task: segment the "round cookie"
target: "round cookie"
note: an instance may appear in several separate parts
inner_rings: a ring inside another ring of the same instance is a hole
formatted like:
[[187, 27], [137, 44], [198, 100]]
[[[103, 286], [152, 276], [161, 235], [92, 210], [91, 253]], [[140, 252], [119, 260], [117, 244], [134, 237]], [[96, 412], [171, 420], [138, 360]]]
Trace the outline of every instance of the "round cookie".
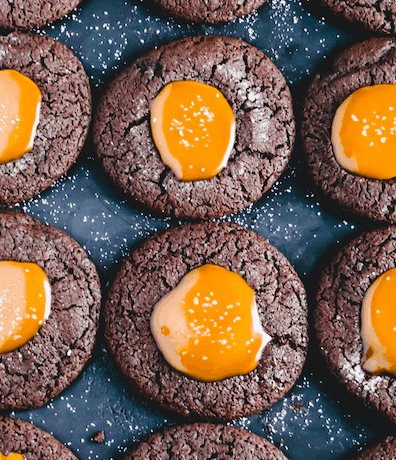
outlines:
[[91, 116], [91, 96], [88, 78], [80, 62], [67, 47], [49, 37], [15, 32], [5, 36], [0, 36], [0, 69], [15, 69], [34, 81], [42, 92], [40, 119], [35, 137], [33, 150], [27, 153], [20, 159], [0, 165], [0, 207], [7, 207], [38, 194], [48, 187], [71, 167], [80, 153], [88, 133]]
[[56, 396], [77, 377], [90, 356], [94, 345], [98, 324], [101, 299], [101, 291], [99, 279], [96, 269], [83, 249], [69, 236], [57, 228], [43, 224], [30, 216], [10, 211], [0, 213], [0, 260], [10, 260], [18, 262], [35, 262], [44, 270], [51, 284], [51, 312], [48, 320], [34, 337], [23, 346], [9, 353], [0, 354], [0, 409], [11, 410], [38, 407], [44, 404]]
[[341, 249], [320, 276], [316, 301], [317, 305], [314, 315], [314, 324], [320, 349], [331, 372], [341, 383], [365, 405], [387, 416], [391, 421], [396, 422], [396, 378], [388, 374], [380, 375], [373, 375], [363, 370], [361, 364], [363, 353], [363, 347], [360, 331], [361, 310], [363, 298], [367, 290], [377, 277], [386, 271], [396, 266], [396, 227], [391, 227], [365, 232]]
[[26, 30], [35, 27], [39, 27], [62, 17], [72, 11], [82, 0], [22, 0], [17, 2], [13, 0], [5, 0], [0, 3], [0, 28], [5, 29], [15, 29]]
[[141, 460], [151, 458], [162, 458], [182, 460], [186, 459], [207, 460], [213, 459], [264, 460], [287, 460], [282, 452], [266, 440], [252, 433], [233, 426], [216, 425], [208, 423], [196, 423], [196, 424], [172, 427], [149, 437], [147, 441], [141, 443], [123, 458], [126, 460]]
[[[179, 218], [205, 219], [214, 218], [240, 210], [259, 199], [281, 174], [288, 163], [294, 141], [295, 126], [290, 92], [281, 73], [263, 53], [245, 42], [233, 38], [214, 36], [188, 37], [152, 51], [136, 61], [119, 75], [109, 86], [99, 102], [93, 128], [94, 145], [103, 168], [122, 191], [133, 201], [158, 214], [170, 215]], [[149, 114], [150, 103], [167, 83], [180, 80], [194, 80], [209, 84], [220, 90], [230, 104], [236, 119], [236, 140], [227, 166], [213, 179], [191, 182], [178, 181], [173, 173], [163, 163], [151, 137]]]
[[216, 0], [204, 1], [206, 0], [200, 0], [193, 2], [186, 0], [177, 2], [174, 0], [154, 0], [154, 2], [164, 10], [168, 14], [188, 21], [201, 22], [213, 24], [231, 22], [242, 16], [247, 14], [261, 6], [266, 0], [246, 0], [240, 1], [236, 0], [232, 0], [225, 2], [220, 2]]
[[[308, 339], [306, 294], [302, 283], [286, 258], [260, 236], [235, 224], [208, 222], [172, 228], [160, 235], [155, 235], [146, 241], [124, 262], [110, 287], [104, 313], [105, 339], [113, 360], [132, 388], [148, 399], [168, 410], [175, 411], [184, 416], [196, 416], [206, 419], [233, 419], [250, 415], [265, 409], [278, 400], [291, 388], [301, 372], [306, 356]], [[264, 329], [273, 339], [265, 348], [257, 368], [248, 374], [213, 382], [198, 381], [176, 372], [167, 362], [157, 347], [150, 329], [150, 319], [153, 308], [160, 299], [177, 285], [186, 273], [207, 263], [218, 265], [240, 274], [255, 291], [259, 314]]]
[[354, 460], [392, 460], [396, 458], [396, 438], [392, 436], [389, 436], [375, 446], [367, 449], [354, 458]]
[[372, 0], [359, 0], [358, 2], [355, 0], [320, 0], [321, 3], [333, 13], [337, 16], [342, 18], [352, 23], [363, 25], [366, 29], [383, 34], [390, 34], [394, 35], [396, 32], [396, 5], [394, 1], [375, 2]]
[[343, 209], [359, 215], [365, 218], [381, 221], [396, 222], [395, 196], [396, 192], [396, 178], [385, 180], [370, 179], [350, 173], [341, 167], [334, 156], [331, 140], [331, 126], [336, 111], [340, 104], [354, 91], [365, 86], [396, 83], [396, 39], [378, 38], [373, 38], [350, 47], [338, 56], [327, 71], [317, 75], [308, 90], [303, 107], [303, 117], [301, 130], [303, 147], [307, 158], [309, 172], [317, 188], [321, 190], [332, 202]]
[[55, 459], [64, 460], [77, 460], [77, 458], [70, 450], [48, 433], [27, 422], [12, 418], [0, 416], [0, 453], [6, 456], [12, 453], [22, 454], [25, 459], [46, 460], [51, 460]]

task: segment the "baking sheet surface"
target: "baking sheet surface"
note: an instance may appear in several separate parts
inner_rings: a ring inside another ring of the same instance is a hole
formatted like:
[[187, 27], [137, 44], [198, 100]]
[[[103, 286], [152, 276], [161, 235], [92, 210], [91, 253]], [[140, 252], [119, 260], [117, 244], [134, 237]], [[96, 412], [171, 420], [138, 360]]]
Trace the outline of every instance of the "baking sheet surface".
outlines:
[[[333, 20], [323, 18], [313, 11], [309, 0], [302, 3], [296, 0], [271, 0], [257, 11], [232, 24], [216, 26], [202, 26], [182, 24], [147, 8], [147, 4], [137, 0], [83, 0], [79, 7], [65, 18], [34, 32], [51, 36], [70, 47], [81, 60], [90, 77], [95, 105], [105, 84], [131, 61], [152, 48], [184, 36], [204, 34], [219, 34], [243, 39], [266, 53], [283, 73], [292, 90], [297, 121], [300, 116], [300, 106], [307, 85], [324, 60], [336, 50], [367, 37], [363, 32], [346, 33], [345, 29], [337, 27]], [[93, 357], [79, 378], [54, 401], [40, 409], [12, 414], [52, 433], [65, 444], [81, 459], [118, 459], [129, 446], [161, 427], [184, 422], [179, 418], [155, 410], [129, 391], [116, 372], [103, 346], [100, 333], [98, 345]], [[346, 459], [367, 444], [391, 432], [392, 424], [363, 409], [328, 378], [312, 341], [304, 372], [290, 393], [270, 409], [252, 417], [231, 422], [273, 441], [291, 460], [324, 459]], [[145, 238], [157, 231], [180, 223], [172, 220], [155, 218], [139, 212], [126, 203], [98, 167], [89, 141], [75, 166], [51, 188], [40, 196], [17, 207], [45, 222], [65, 230], [85, 248], [98, 268], [104, 290], [114, 275], [120, 262]], [[315, 275], [323, 260], [336, 251], [339, 244], [359, 233], [365, 226], [335, 213], [318, 202], [304, 170], [298, 139], [292, 161], [283, 176], [261, 200], [244, 211], [225, 218], [255, 231], [265, 237], [291, 261], [312, 297]], [[95, 445], [89, 438], [98, 430], [105, 430], [106, 440], [103, 445]]]

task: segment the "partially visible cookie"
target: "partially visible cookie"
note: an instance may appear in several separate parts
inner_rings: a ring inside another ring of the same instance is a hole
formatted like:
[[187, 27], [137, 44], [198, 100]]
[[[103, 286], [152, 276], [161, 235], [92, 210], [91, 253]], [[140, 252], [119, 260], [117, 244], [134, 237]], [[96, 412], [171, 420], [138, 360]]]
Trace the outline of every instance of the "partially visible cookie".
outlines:
[[52, 460], [56, 459], [63, 460], [77, 460], [77, 458], [70, 450], [48, 433], [27, 422], [12, 418], [0, 416], [0, 453], [7, 457], [9, 455], [13, 453], [24, 455], [24, 459], [47, 460]]
[[359, 24], [372, 31], [384, 34], [390, 34], [394, 35], [396, 32], [396, 4], [394, 1], [374, 2], [371, 0], [359, 0], [359, 3], [355, 0], [320, 0], [323, 5], [331, 10], [336, 15], [352, 23]]
[[396, 457], [396, 438], [392, 436], [389, 436], [375, 446], [372, 447], [365, 450], [356, 457], [355, 456], [354, 460], [394, 460]]
[[0, 28], [5, 29], [15, 29], [26, 30], [35, 27], [39, 27], [62, 17], [72, 11], [82, 0], [22, 0], [17, 2], [13, 0], [5, 0], [0, 3]]
[[80, 245], [64, 232], [54, 227], [46, 225], [31, 217], [20, 213], [11, 211], [0, 213], [0, 261], [31, 262], [36, 263], [43, 269], [49, 280], [51, 287], [51, 312], [49, 318], [34, 337], [24, 345], [13, 351], [0, 355], [0, 409], [8, 410], [32, 408], [41, 406], [56, 396], [78, 376], [91, 354], [95, 341], [98, 325], [101, 300], [101, 291], [99, 279], [96, 268]]
[[374, 38], [357, 44], [339, 54], [326, 72], [316, 75], [307, 93], [303, 107], [303, 115], [301, 131], [303, 147], [306, 154], [308, 169], [314, 183], [319, 190], [336, 205], [342, 209], [372, 220], [396, 222], [395, 194], [396, 190], [396, 178], [385, 180], [370, 179], [349, 172], [338, 163], [335, 157], [331, 140], [331, 131], [333, 119], [337, 109], [344, 100], [358, 89], [367, 86], [396, 83], [396, 39], [386, 38]]
[[370, 285], [383, 273], [396, 266], [396, 227], [390, 227], [364, 233], [339, 250], [329, 265], [325, 268], [320, 277], [316, 299], [317, 305], [314, 314], [314, 324], [321, 352], [330, 371], [345, 388], [359, 399], [361, 403], [383, 414], [392, 421], [396, 423], [396, 378], [389, 374], [374, 375], [362, 369], [363, 349], [363, 344], [361, 336], [361, 311], [363, 299]]
[[5, 36], [0, 36], [0, 69], [13, 69], [28, 77], [36, 83], [42, 94], [40, 118], [34, 142], [33, 150], [27, 153], [20, 159], [0, 165], [0, 207], [7, 207], [38, 194], [48, 187], [71, 167], [77, 158], [85, 142], [88, 132], [91, 116], [91, 95], [89, 81], [81, 63], [66, 46], [49, 37], [15, 32]]
[[159, 433], [154, 434], [146, 441], [141, 443], [123, 458], [127, 460], [142, 460], [164, 458], [178, 460], [190, 459], [203, 460], [217, 459], [260, 460], [286, 460], [285, 455], [268, 441], [252, 433], [233, 426], [216, 425], [207, 423], [197, 423], [195, 424], [169, 428]]
[[[285, 169], [290, 157], [294, 142], [295, 126], [290, 92], [282, 75], [272, 62], [263, 53], [247, 43], [233, 38], [216, 36], [200, 36], [179, 40], [154, 50], [137, 60], [113, 80], [101, 98], [96, 113], [93, 130], [94, 145], [103, 168], [113, 181], [132, 201], [157, 214], [194, 219], [216, 218], [242, 209], [259, 199], [272, 185]], [[227, 166], [212, 179], [187, 182], [177, 180], [175, 175], [162, 161], [152, 139], [150, 128], [150, 104], [167, 83], [183, 80], [193, 80], [209, 84], [220, 90], [232, 108], [236, 121], [236, 139]]]
[[[306, 357], [308, 343], [306, 294], [302, 283], [287, 259], [263, 238], [255, 233], [233, 224], [208, 222], [173, 228], [144, 242], [122, 265], [109, 290], [104, 312], [105, 338], [109, 350], [118, 368], [132, 388], [149, 400], [168, 410], [177, 412], [184, 416], [224, 420], [247, 416], [265, 409], [281, 398], [293, 385], [300, 374]], [[247, 374], [210, 382], [196, 380], [178, 372], [167, 362], [157, 346], [150, 329], [150, 320], [153, 309], [159, 300], [177, 286], [188, 272], [205, 264], [218, 265], [241, 275], [255, 292], [259, 315], [264, 330], [273, 338], [265, 348], [257, 367]]]
[[242, 16], [247, 14], [261, 6], [266, 0], [232, 0], [225, 2], [220, 2], [217, 0], [197, 0], [193, 2], [186, 0], [179, 1], [171, 0], [154, 0], [154, 3], [158, 4], [166, 13], [175, 17], [183, 19], [188, 21], [201, 22], [213, 24], [231, 22]]

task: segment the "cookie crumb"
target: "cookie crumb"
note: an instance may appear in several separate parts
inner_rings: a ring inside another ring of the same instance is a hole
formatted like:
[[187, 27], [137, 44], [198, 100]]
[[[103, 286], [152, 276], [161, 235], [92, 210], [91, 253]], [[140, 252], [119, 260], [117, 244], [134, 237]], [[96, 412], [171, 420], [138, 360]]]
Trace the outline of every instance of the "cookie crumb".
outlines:
[[295, 412], [303, 413], [304, 412], [308, 412], [308, 410], [306, 407], [305, 408], [301, 402], [295, 401], [296, 402], [292, 402], [288, 405], [290, 409], [291, 409]]
[[101, 431], [97, 431], [91, 438], [92, 442], [99, 444], [102, 444], [105, 440], [105, 433], [102, 429]]

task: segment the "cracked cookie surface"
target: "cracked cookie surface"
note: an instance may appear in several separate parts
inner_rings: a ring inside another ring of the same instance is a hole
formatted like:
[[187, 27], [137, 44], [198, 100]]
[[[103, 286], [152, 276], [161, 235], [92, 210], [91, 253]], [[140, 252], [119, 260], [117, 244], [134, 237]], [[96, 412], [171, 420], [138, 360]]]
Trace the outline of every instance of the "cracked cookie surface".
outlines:
[[91, 117], [91, 94], [88, 78], [80, 62], [66, 46], [48, 37], [16, 32], [0, 37], [0, 69], [15, 69], [34, 81], [42, 92], [42, 100], [40, 118], [34, 142], [33, 150], [27, 153], [20, 159], [0, 165], [0, 207], [7, 207], [38, 194], [48, 187], [71, 167], [79, 155], [87, 136]]
[[0, 416], [0, 452], [6, 456], [12, 453], [16, 453], [23, 454], [25, 459], [46, 460], [51, 460], [55, 459], [64, 460], [78, 460], [70, 450], [48, 433], [41, 430], [30, 423], [12, 418]]
[[[133, 390], [166, 409], [178, 412], [183, 416], [225, 420], [247, 416], [265, 409], [284, 396], [301, 373], [307, 350], [307, 314], [306, 295], [302, 283], [286, 258], [263, 238], [253, 232], [232, 224], [208, 222], [183, 226], [171, 229], [160, 235], [156, 235], [146, 241], [124, 262], [110, 287], [104, 313], [105, 339], [113, 359]], [[157, 347], [150, 329], [150, 317], [155, 304], [166, 294], [177, 285], [187, 272], [206, 263], [218, 265], [240, 274], [255, 292], [260, 317], [264, 330], [274, 339], [266, 346], [256, 369], [246, 375], [233, 377], [215, 382], [197, 381], [175, 371], [166, 361]]]
[[360, 315], [363, 297], [371, 284], [384, 272], [396, 266], [396, 227], [390, 227], [364, 233], [341, 249], [321, 275], [319, 282], [316, 300], [317, 304], [314, 314], [314, 323], [320, 349], [331, 372], [341, 383], [365, 405], [384, 414], [392, 421], [396, 423], [396, 378], [389, 375], [373, 375], [363, 370], [361, 364], [363, 353], [363, 347], [360, 331]]
[[219, 460], [233, 459], [244, 460], [287, 460], [283, 453], [268, 441], [252, 433], [233, 426], [216, 425], [208, 423], [197, 423], [195, 424], [169, 428], [161, 432], [150, 436], [147, 441], [141, 443], [123, 458], [126, 460], [152, 460], [164, 457], [170, 460], [175, 459], [182, 460], [186, 459], [207, 460], [215, 458]]
[[308, 91], [303, 105], [302, 136], [303, 147], [307, 160], [309, 172], [317, 188], [323, 192], [325, 196], [342, 209], [372, 220], [396, 222], [396, 178], [385, 180], [370, 179], [356, 175], [347, 171], [340, 166], [334, 155], [331, 140], [331, 129], [333, 118], [338, 107], [351, 93], [364, 86], [396, 83], [396, 39], [378, 38], [373, 38], [364, 42], [357, 44], [338, 55], [327, 72], [316, 75]]
[[39, 27], [62, 17], [69, 13], [79, 4], [81, 0], [22, 0], [18, 1], [12, 0], [2, 0], [0, 3], [0, 28], [5, 29], [12, 29], [27, 30], [35, 27]]
[[154, 0], [154, 3], [158, 4], [166, 13], [178, 18], [181, 18], [188, 21], [201, 22], [213, 24], [231, 22], [242, 16], [247, 14], [261, 6], [266, 0], [230, 0], [226, 1], [214, 0]]
[[349, 22], [363, 25], [366, 29], [383, 34], [396, 34], [396, 3], [392, 0], [388, 0], [384, 1], [380, 0], [320, 0], [323, 5], [331, 10], [336, 15], [343, 18]]
[[20, 213], [10, 211], [0, 213], [0, 260], [8, 260], [37, 263], [45, 272], [51, 284], [51, 310], [50, 317], [35, 336], [23, 346], [9, 353], [0, 354], [0, 409], [8, 410], [32, 408], [41, 406], [56, 396], [77, 377], [90, 356], [94, 345], [98, 324], [101, 299], [101, 289], [98, 275], [95, 267], [83, 249], [69, 236], [57, 228], [43, 224], [31, 217]]
[[[251, 203], [257, 201], [282, 173], [288, 162], [294, 142], [295, 126], [290, 92], [283, 77], [279, 71], [263, 53], [245, 42], [227, 37], [207, 36], [190, 38], [174, 42], [152, 51], [136, 61], [112, 81], [99, 102], [95, 118], [93, 132], [94, 143], [100, 161], [104, 169], [119, 188], [134, 202], [155, 213], [183, 218], [202, 219], [214, 218], [243, 209]], [[213, 179], [191, 182], [180, 182], [163, 163], [151, 137], [149, 114], [150, 103], [167, 83], [181, 80], [194, 80], [209, 84], [220, 90], [230, 104], [236, 119], [236, 140], [227, 166]]]

